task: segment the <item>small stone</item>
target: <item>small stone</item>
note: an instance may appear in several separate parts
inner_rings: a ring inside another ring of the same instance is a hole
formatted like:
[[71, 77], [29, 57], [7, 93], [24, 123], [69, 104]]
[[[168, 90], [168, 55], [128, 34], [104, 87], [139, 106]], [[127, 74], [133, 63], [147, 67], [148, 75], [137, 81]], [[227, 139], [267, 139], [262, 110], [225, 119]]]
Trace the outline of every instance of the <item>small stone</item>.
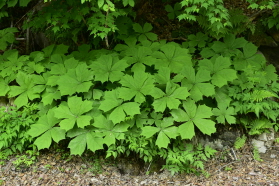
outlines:
[[147, 184], [147, 180], [143, 180], [145, 181], [141, 181], [140, 184], [140, 185], [144, 185]]
[[240, 178], [237, 177], [232, 177], [234, 181], [236, 181]]
[[87, 165], [85, 164], [81, 164], [81, 167], [84, 169], [88, 168], [87, 167]]
[[99, 182], [100, 181], [96, 178], [91, 178], [91, 181], [97, 183], [95, 182]]
[[263, 133], [258, 136], [258, 140], [265, 141], [269, 140], [267, 138], [267, 137], [266, 133]]
[[264, 144], [266, 144], [262, 141], [253, 139], [252, 142], [253, 145], [258, 149], [259, 153], [266, 153], [267, 149]]
[[272, 154], [271, 153], [270, 158], [276, 158], [276, 154]]

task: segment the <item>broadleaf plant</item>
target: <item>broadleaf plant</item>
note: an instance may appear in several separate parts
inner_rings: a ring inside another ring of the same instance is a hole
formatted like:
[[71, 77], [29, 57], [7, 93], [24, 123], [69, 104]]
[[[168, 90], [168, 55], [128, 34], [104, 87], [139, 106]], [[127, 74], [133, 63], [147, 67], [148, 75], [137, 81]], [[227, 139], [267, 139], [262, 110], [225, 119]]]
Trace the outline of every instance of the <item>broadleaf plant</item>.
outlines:
[[50, 110], [47, 114], [39, 118], [39, 119], [36, 123], [32, 125], [30, 131], [29, 129], [28, 134], [32, 136], [33, 138], [37, 137], [34, 143], [38, 148], [38, 150], [46, 148], [49, 148], [52, 142], [53, 139], [57, 144], [60, 140], [65, 139], [65, 135], [66, 131], [57, 126], [60, 120], [54, 117], [54, 111], [52, 110]]
[[205, 105], [201, 105], [197, 106], [194, 100], [192, 100], [188, 99], [188, 100], [183, 102], [183, 109], [176, 109], [171, 111], [172, 116], [173, 116], [175, 121], [179, 122], [183, 122], [179, 127], [179, 132], [183, 140], [184, 139], [192, 139], [193, 136], [194, 138], [195, 133], [194, 129], [195, 125], [202, 133], [210, 135], [211, 134], [215, 132], [216, 132], [215, 124], [216, 123], [209, 118], [213, 115], [213, 114], [210, 107], [209, 107]]
[[76, 123], [79, 128], [84, 128], [85, 126], [90, 125], [90, 120], [93, 118], [89, 115], [85, 114], [90, 111], [92, 108], [92, 102], [87, 100], [83, 101], [82, 102], [82, 98], [75, 96], [73, 97], [69, 97], [67, 103], [63, 104], [62, 104], [57, 108], [55, 110], [55, 117], [62, 119], [59, 124], [61, 128], [67, 131], [73, 128], [75, 128], [74, 127]]

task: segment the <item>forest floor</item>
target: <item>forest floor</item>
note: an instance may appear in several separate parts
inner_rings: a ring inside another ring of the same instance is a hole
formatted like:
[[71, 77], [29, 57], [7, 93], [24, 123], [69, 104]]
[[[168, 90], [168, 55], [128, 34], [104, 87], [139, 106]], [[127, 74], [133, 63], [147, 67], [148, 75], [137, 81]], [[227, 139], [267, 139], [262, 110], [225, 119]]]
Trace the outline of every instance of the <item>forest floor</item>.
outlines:
[[[20, 158], [15, 156], [1, 163], [0, 170], [0, 185], [15, 186], [28, 186], [47, 185], [52, 186], [59, 185], [68, 186], [75, 185], [80, 186], [109, 185], [118, 186], [156, 185], [169, 186], [173, 185], [188, 186], [212, 186], [255, 185], [259, 186], [266, 185], [275, 186], [279, 185], [279, 147], [274, 147], [266, 153], [261, 155], [262, 161], [258, 161], [254, 160], [252, 152], [247, 148], [241, 151], [235, 153], [237, 160], [233, 160], [225, 157], [226, 152], [218, 152], [214, 158], [205, 163], [205, 169], [208, 173], [207, 177], [203, 175], [197, 176], [193, 174], [178, 174], [173, 176], [166, 170], [159, 173], [151, 173], [146, 176], [146, 167], [140, 167], [138, 174], [126, 172], [120, 169], [120, 165], [112, 161], [104, 160], [101, 158], [95, 158], [91, 154], [86, 154], [82, 157], [70, 156], [68, 152], [62, 151], [44, 151], [39, 154], [33, 164], [29, 166], [21, 166], [17, 167], [13, 162]], [[126, 160], [121, 163], [131, 164], [132, 160]], [[130, 169], [136, 169], [136, 166], [130, 166]], [[21, 162], [25, 162], [24, 157]]]

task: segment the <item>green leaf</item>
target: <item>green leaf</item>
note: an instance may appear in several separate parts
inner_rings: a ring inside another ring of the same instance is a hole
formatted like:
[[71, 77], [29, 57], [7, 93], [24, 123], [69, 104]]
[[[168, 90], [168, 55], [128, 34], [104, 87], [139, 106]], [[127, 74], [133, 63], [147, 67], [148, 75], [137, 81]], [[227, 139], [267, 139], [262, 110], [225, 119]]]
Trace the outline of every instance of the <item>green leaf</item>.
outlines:
[[93, 79], [93, 75], [91, 71], [90, 71], [85, 63], [80, 63], [75, 69], [71, 69], [64, 75], [63, 75], [58, 79], [57, 83], [59, 86], [58, 90], [59, 89], [61, 93], [61, 95], [71, 95], [77, 92], [88, 92], [90, 88], [93, 84], [91, 81]]
[[183, 109], [180, 109], [172, 110], [171, 113], [174, 118], [175, 121], [180, 122], [184, 122], [179, 127], [179, 132], [182, 138], [185, 139], [191, 139], [194, 135], [195, 133], [194, 128], [194, 124], [202, 133], [210, 135], [211, 134], [215, 132], [216, 132], [215, 124], [210, 118], [213, 114], [210, 107], [204, 106], [206, 105], [201, 105], [197, 106], [194, 101], [195, 100], [188, 100], [183, 102]]
[[164, 132], [160, 132], [158, 135], [157, 139], [155, 143], [159, 148], [167, 148], [167, 147], [170, 142], [170, 140]]
[[150, 23], [145, 23], [143, 27], [143, 32], [146, 33], [151, 31], [153, 27], [152, 26]]
[[99, 115], [99, 116], [94, 118], [94, 122], [93, 125], [99, 129], [104, 135], [105, 136], [104, 141], [104, 142], [108, 147], [111, 145], [115, 144], [117, 138], [118, 139], [124, 139], [124, 132], [126, 132], [128, 130], [129, 124], [125, 123], [120, 123], [116, 125], [113, 124], [111, 120], [109, 120], [105, 117], [103, 115]]
[[19, 3], [20, 6], [23, 7], [27, 6], [28, 4], [31, 0], [20, 0]]
[[166, 83], [170, 82], [171, 76], [170, 69], [166, 67], [163, 67], [159, 69], [157, 74], [155, 74], [155, 78], [157, 83], [162, 84], [168, 84]]
[[148, 138], [154, 135], [159, 132], [157, 139], [155, 144], [160, 148], [167, 148], [167, 147], [170, 142], [170, 138], [176, 138], [178, 135], [177, 127], [173, 126], [173, 118], [167, 117], [169, 118], [164, 118], [162, 122], [162, 120], [155, 123], [156, 125], [156, 127], [148, 126], [143, 127], [141, 135], [142, 135]]
[[185, 67], [182, 71], [181, 73], [185, 78], [182, 79], [182, 86], [187, 88], [190, 92], [190, 97], [196, 101], [197, 101], [201, 100], [203, 96], [210, 96], [214, 95], [215, 92], [214, 87], [215, 86], [210, 83], [207, 82], [211, 79], [210, 74], [210, 72], [206, 70], [198, 70], [198, 72], [196, 74], [193, 67]]
[[206, 43], [206, 41], [208, 38], [208, 36], [200, 32], [199, 32], [195, 35], [192, 34], [188, 36], [189, 44], [190, 47], [197, 47], [195, 46], [201, 47], [199, 48], [205, 47]]
[[204, 59], [199, 61], [199, 65], [200, 69], [203, 69], [209, 71], [212, 75], [212, 81], [211, 79], [212, 84], [217, 86], [220, 87], [221, 87], [227, 84], [228, 81], [232, 81], [237, 78], [235, 70], [230, 68], [231, 63], [230, 62], [230, 58], [220, 56], [215, 59], [207, 60], [209, 59]]
[[98, 7], [101, 8], [104, 4], [104, 0], [98, 0]]
[[4, 60], [2, 64], [1, 65], [1, 76], [4, 77], [9, 77], [13, 74], [12, 72], [18, 73], [18, 71], [22, 69], [25, 62], [26, 62], [30, 59], [29, 58], [28, 56], [18, 56], [18, 51], [14, 50], [11, 50], [4, 53], [7, 55], [6, 57], [8, 61]]
[[73, 128], [76, 123], [79, 128], [83, 128], [86, 126], [90, 125], [91, 116], [87, 115], [83, 115], [88, 112], [92, 109], [92, 102], [87, 100], [83, 101], [80, 97], [75, 96], [73, 97], [69, 97], [68, 100], [67, 104], [62, 104], [56, 109], [55, 110], [55, 117], [62, 119], [63, 119], [59, 124], [61, 128], [66, 130], [67, 131]]
[[174, 6], [174, 7], [173, 9], [170, 5], [166, 5], [165, 8], [166, 11], [170, 13], [168, 15], [169, 19], [173, 19], [182, 13], [178, 10], [181, 10], [181, 6], [180, 3], [176, 3]]
[[18, 0], [9, 0], [7, 3], [8, 7], [13, 7], [17, 4]]
[[242, 70], [246, 68], [250, 65], [258, 69], [259, 69], [265, 66], [266, 62], [265, 57], [261, 54], [257, 53], [258, 51], [257, 47], [253, 44], [251, 43], [247, 43], [243, 48], [243, 53], [239, 53], [233, 64], [234, 64], [236, 70]]
[[212, 44], [212, 48], [216, 53], [220, 54], [225, 57], [229, 57], [238, 55], [240, 52], [239, 48], [241, 48], [245, 46], [248, 42], [243, 38], [235, 38], [235, 35], [231, 34], [230, 34], [225, 37], [224, 38], [224, 42], [218, 41], [214, 42], [213, 46]]
[[113, 121], [113, 123], [118, 123], [122, 121], [125, 121], [125, 118], [128, 116], [132, 117], [137, 114], [140, 114], [140, 104], [133, 102], [127, 102], [129, 103], [125, 103], [117, 107], [110, 113], [109, 118], [109, 119]]
[[139, 23], [137, 23], [133, 25], [133, 29], [137, 32], [140, 33], [144, 33], [143, 29]]
[[125, 60], [119, 60], [118, 57], [117, 57], [110, 55], [106, 55], [102, 56], [90, 65], [90, 67], [93, 71], [95, 76], [95, 81], [100, 81], [103, 83], [109, 81], [113, 82], [118, 81], [119, 81], [124, 74], [123, 72], [128, 66], [128, 65]]
[[[153, 92], [152, 96], [156, 96], [154, 101], [152, 105], [153, 105], [155, 111], [158, 112], [164, 112], [167, 106], [170, 109], [177, 109], [181, 102], [180, 100], [186, 100], [186, 98], [190, 95], [187, 88], [185, 87], [180, 87], [176, 84], [169, 82], [168, 82], [166, 86], [166, 93], [163, 93], [162, 91], [161, 95], [154, 92]], [[158, 91], [157, 89], [156, 91]]]
[[28, 132], [28, 134], [32, 136], [33, 138], [38, 137], [35, 141], [34, 143], [38, 148], [38, 150], [51, 147], [50, 146], [53, 139], [57, 144], [60, 140], [65, 139], [65, 133], [66, 131], [60, 128], [54, 126], [59, 123], [59, 120], [58, 119], [54, 117], [54, 111], [52, 110], [50, 110], [47, 114], [40, 117], [36, 124], [33, 124]]
[[145, 99], [146, 95], [150, 95], [151, 92], [154, 88], [154, 80], [151, 75], [146, 73], [142, 71], [136, 71], [135, 73], [134, 71], [134, 76], [126, 75], [123, 77], [122, 77], [120, 82], [122, 85], [121, 89], [120, 87], [119, 90], [119, 98], [121, 98], [124, 100], [131, 100], [133, 97], [135, 101], [136, 102], [141, 103], [145, 102]]
[[145, 64], [149, 66], [150, 66], [155, 62], [153, 61], [157, 59], [154, 59], [152, 56], [151, 58], [152, 50], [148, 47], [143, 46], [140, 46], [136, 47], [130, 47], [125, 51], [125, 55], [124, 60], [127, 60], [127, 63], [130, 64], [136, 64], [140, 63], [141, 64]]
[[44, 90], [45, 86], [43, 85], [37, 85], [35, 79], [36, 78], [40, 77], [38, 76], [32, 75], [28, 75], [24, 73], [20, 72], [21, 73], [18, 73], [16, 80], [19, 85], [20, 86], [11, 86], [10, 89], [9, 95], [12, 97], [19, 96], [15, 99], [14, 104], [16, 105], [20, 108], [28, 103], [28, 99], [33, 100], [40, 97], [39, 94], [40, 93]]
[[132, 7], [134, 7], [135, 3], [134, 0], [123, 0], [123, 4], [125, 8], [128, 4]]
[[76, 155], [83, 155], [81, 154], [85, 151], [86, 147], [92, 151], [95, 152], [96, 150], [103, 149], [103, 141], [104, 141], [101, 135], [91, 130], [83, 129], [73, 129], [68, 132], [68, 137], [75, 138], [71, 140], [68, 146], [71, 150], [71, 154]]
[[99, 109], [104, 111], [105, 112], [106, 112], [122, 104], [123, 100], [121, 99], [119, 99], [119, 95], [118, 90], [115, 90], [111, 91], [106, 91], [104, 96], [104, 100], [102, 101], [101, 102]]
[[100, 136], [93, 132], [89, 132], [91, 133], [87, 133], [86, 137], [87, 139], [86, 138], [87, 142], [87, 148], [91, 150], [93, 152], [97, 151], [95, 150], [100, 150], [104, 148], [103, 146], [104, 142], [103, 138], [99, 137]]
[[148, 126], [144, 126], [146, 127], [142, 127], [142, 131], [141, 135], [146, 136], [144, 137], [148, 138], [154, 135], [158, 132], [160, 131], [160, 129], [156, 127]]
[[44, 105], [48, 105], [52, 104], [53, 100], [56, 100], [61, 99], [61, 95], [60, 91], [57, 90], [57, 88], [51, 87], [50, 88], [49, 86], [45, 88], [47, 89], [43, 92], [42, 97], [42, 102]]
[[10, 82], [6, 82], [8, 81], [2, 78], [0, 78], [0, 88], [1, 92], [0, 90], [0, 96], [6, 96], [6, 95], [9, 91], [10, 90], [9, 83]]
[[150, 32], [152, 29], [153, 28], [151, 24], [149, 23], [145, 23], [143, 27], [141, 27], [141, 25], [137, 23], [133, 25], [133, 29], [136, 30], [134, 31], [140, 33], [139, 40], [139, 41], [143, 41], [147, 40], [147, 38], [151, 40], [152, 41], [158, 40], [157, 39], [157, 35], [153, 33]]
[[156, 69], [159, 69], [163, 67], [167, 67], [170, 68], [172, 74], [173, 73], [178, 73], [186, 66], [192, 66], [191, 57], [189, 54], [188, 50], [180, 47], [172, 43], [169, 43], [164, 45], [159, 49], [162, 51], [158, 51], [154, 52], [152, 56], [156, 58], [155, 65]]
[[70, 141], [69, 146], [68, 144], [68, 148], [72, 149], [71, 150], [71, 154], [74, 155], [83, 155], [81, 154], [85, 151], [86, 147], [87, 140], [86, 135], [86, 133], [82, 133], [84, 134], [79, 135]]
[[217, 116], [217, 121], [220, 123], [225, 124], [225, 120], [226, 121], [230, 124], [235, 124], [236, 122], [236, 118], [232, 115], [235, 115], [235, 112], [233, 107], [227, 107], [226, 103], [222, 103], [224, 104], [220, 104], [219, 103], [218, 108], [213, 108], [213, 110], [212, 111], [215, 116]]
[[231, 101], [231, 97], [230, 97], [226, 86], [225, 86], [221, 88], [218, 88], [216, 89], [215, 98], [217, 102], [217, 105], [222, 104], [226, 104], [224, 105], [229, 106]]

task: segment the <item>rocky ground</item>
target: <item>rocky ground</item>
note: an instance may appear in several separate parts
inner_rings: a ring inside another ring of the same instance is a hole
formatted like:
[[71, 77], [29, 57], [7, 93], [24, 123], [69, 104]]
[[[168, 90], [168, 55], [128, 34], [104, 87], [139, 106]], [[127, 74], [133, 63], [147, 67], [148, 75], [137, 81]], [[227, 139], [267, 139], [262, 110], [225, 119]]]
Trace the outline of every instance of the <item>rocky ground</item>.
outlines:
[[234, 151], [236, 159], [230, 158], [229, 151], [218, 152], [214, 158], [205, 164], [205, 169], [208, 173], [207, 178], [205, 175], [197, 176], [193, 174], [183, 174], [171, 176], [169, 172], [163, 169], [146, 176], [146, 167], [136, 165], [133, 160], [126, 159], [117, 162], [105, 160], [86, 153], [83, 157], [69, 156], [69, 152], [53, 150], [42, 152], [36, 158], [33, 164], [29, 166], [23, 165], [16, 166], [14, 162], [18, 159], [18, 162], [28, 162], [30, 159], [22, 157], [12, 157], [7, 160], [1, 162], [0, 185], [14, 186], [59, 185], [67, 186], [74, 185], [82, 186], [97, 185], [112, 185], [116, 186], [145, 185], [161, 185], [206, 186], [218, 186], [222, 185], [226, 186], [239, 185], [255, 185], [259, 186], [266, 185], [274, 186], [279, 185], [279, 154], [278, 156], [279, 147], [274, 146], [265, 153], [261, 155], [262, 161], [255, 161], [249, 146], [239, 151]]

